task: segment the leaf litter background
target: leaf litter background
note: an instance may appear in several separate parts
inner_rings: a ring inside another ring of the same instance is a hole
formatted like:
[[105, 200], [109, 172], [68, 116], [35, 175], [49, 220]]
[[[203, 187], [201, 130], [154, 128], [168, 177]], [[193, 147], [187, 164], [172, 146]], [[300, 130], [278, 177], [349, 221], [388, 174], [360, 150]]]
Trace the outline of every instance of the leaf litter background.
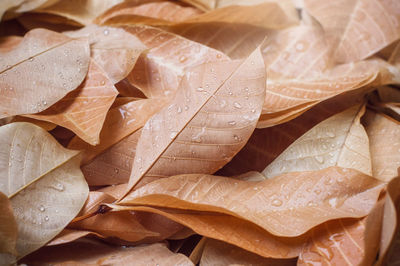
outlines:
[[0, 4], [0, 207], [0, 265], [10, 264], [191, 265], [392, 265], [400, 262], [398, 212], [400, 189], [400, 2], [396, 0], [348, 0], [344, 1], [290, 0], [197, 0], [175, 1], [138, 0], [3, 0]]

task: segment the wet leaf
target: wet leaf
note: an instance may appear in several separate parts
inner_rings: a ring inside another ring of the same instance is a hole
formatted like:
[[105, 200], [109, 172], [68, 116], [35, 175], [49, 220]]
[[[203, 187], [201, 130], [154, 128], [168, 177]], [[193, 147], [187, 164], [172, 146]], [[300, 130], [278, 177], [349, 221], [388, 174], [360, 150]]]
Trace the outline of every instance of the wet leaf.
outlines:
[[372, 210], [383, 187], [381, 182], [352, 169], [344, 169], [336, 167], [331, 167], [323, 170], [310, 172], [295, 172], [281, 175], [274, 178], [262, 181], [243, 181], [222, 177], [206, 175], [180, 175], [157, 180], [133, 191], [117, 204], [122, 205], [145, 205], [202, 211], [210, 211], [228, 214], [253, 222], [274, 235], [285, 237], [299, 236], [315, 226], [329, 220], [348, 217], [362, 217], [366, 215]]
[[102, 130], [100, 133], [100, 143], [96, 146], [92, 146], [77, 137], [73, 138], [69, 144], [69, 148], [74, 149], [84, 149], [83, 159], [82, 164], [86, 164], [99, 154], [129, 135], [132, 134], [142, 127], [151, 116], [162, 108], [165, 104], [165, 99], [159, 98], [161, 99], [146, 99], [134, 101], [131, 101], [125, 104], [111, 108], [107, 114]]
[[369, 138], [372, 161], [372, 168], [373, 176], [383, 181], [388, 182], [393, 178], [397, 176], [397, 170], [400, 166], [400, 142], [399, 138], [400, 134], [400, 126], [399, 122], [387, 116], [369, 111], [366, 116], [365, 120], [367, 133]]
[[371, 158], [369, 148], [368, 136], [364, 128], [360, 123], [360, 119], [365, 111], [365, 107], [359, 106], [355, 106], [345, 111], [335, 115], [327, 119], [315, 126], [300, 137], [284, 151], [270, 164], [264, 169], [263, 174], [269, 178], [285, 173], [303, 171], [308, 171], [319, 170], [333, 166], [337, 166], [345, 168], [353, 168], [368, 175], [372, 175], [371, 164]]
[[18, 228], [18, 238], [16, 247], [19, 258], [24, 256], [41, 247], [59, 233], [75, 216], [83, 205], [88, 193], [88, 187], [79, 168], [80, 158], [78, 152], [65, 149], [53, 139], [51, 135], [39, 127], [26, 123], [11, 123], [0, 128], [1, 143], [2, 149], [1, 159], [3, 163], [0, 167], [0, 190], [10, 198]]
[[249, 251], [265, 257], [284, 258], [292, 258], [297, 257], [306, 238], [304, 236], [296, 238], [287, 238], [277, 237], [267, 232], [254, 224], [233, 216], [206, 212], [202, 213], [198, 213], [188, 212], [170, 209], [163, 209], [147, 207], [121, 206], [112, 206], [117, 209], [124, 210], [130, 210], [148, 212], [159, 214], [188, 227], [197, 233], [204, 236], [220, 240], [237, 246]]
[[265, 90], [265, 78], [264, 65], [258, 49], [242, 62], [220, 62], [201, 65], [191, 71], [182, 82], [180, 89], [170, 104], [151, 118], [143, 128], [136, 150], [136, 155], [127, 189], [127, 194], [144, 176], [153, 177], [164, 177], [184, 173], [213, 173], [229, 161], [244, 145], [253, 131], [260, 111]]
[[[400, 6], [399, 2], [395, 0], [385, 1], [378, 1], [368, 0], [362, 1], [358, 0], [342, 1], [331, 1], [327, 4], [317, 0], [304, 0], [305, 7], [322, 25], [326, 31], [327, 37], [335, 48], [334, 58], [338, 62], [349, 62], [364, 59], [383, 48], [400, 37], [400, 18], [398, 15], [400, 11]], [[386, 15], [382, 16], [383, 12]]]
[[18, 47], [1, 56], [0, 62], [1, 94], [0, 118], [20, 114], [27, 114], [40, 112], [52, 105], [78, 86], [83, 80], [87, 72], [89, 61], [89, 48], [87, 40], [83, 39], [73, 39], [57, 33], [42, 29], [36, 29], [27, 33], [21, 42]]
[[114, 84], [125, 78], [132, 70], [139, 56], [147, 47], [139, 40], [134, 36], [121, 29], [109, 27], [101, 27], [94, 25], [90, 25], [77, 31], [71, 31], [64, 34], [74, 38], [87, 37], [91, 45], [91, 56], [96, 62], [107, 74], [112, 83]]
[[51, 122], [67, 128], [75, 133], [78, 137], [92, 145], [97, 145], [99, 142], [99, 136], [108, 111], [117, 95], [117, 91], [102, 68], [93, 60], [91, 60], [86, 78], [82, 84], [75, 90], [66, 95], [64, 98], [44, 111], [34, 115], [28, 115], [28, 117]]

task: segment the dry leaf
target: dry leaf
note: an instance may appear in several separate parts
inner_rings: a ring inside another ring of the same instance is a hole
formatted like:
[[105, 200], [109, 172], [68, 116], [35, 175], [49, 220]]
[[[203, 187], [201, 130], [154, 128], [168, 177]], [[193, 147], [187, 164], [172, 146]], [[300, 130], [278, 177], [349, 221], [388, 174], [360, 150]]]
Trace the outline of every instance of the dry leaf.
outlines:
[[101, 132], [100, 133], [100, 143], [96, 146], [92, 146], [77, 137], [71, 140], [68, 147], [72, 149], [77, 149], [81, 150], [84, 149], [84, 152], [82, 164], [86, 164], [103, 151], [115, 144], [127, 136], [135, 132], [142, 127], [151, 116], [162, 108], [165, 104], [166, 100], [162, 98], [158, 99], [146, 99], [134, 101], [131, 101], [127, 103], [110, 109], [107, 115]]
[[350, 62], [364, 59], [400, 38], [400, 4], [397, 0], [380, 1], [368, 0], [329, 1], [328, 3], [316, 0], [304, 0], [306, 10], [320, 22], [326, 31], [327, 37], [335, 48], [334, 58], [338, 62]]
[[100, 242], [85, 240], [87, 241], [79, 241], [64, 245], [46, 247], [28, 257], [22, 261], [30, 264], [73, 265], [131, 265], [133, 261], [138, 265], [151, 265], [155, 264], [166, 265], [176, 265], [189, 266], [193, 265], [189, 259], [182, 254], [175, 254], [168, 249], [165, 244], [159, 243], [150, 245], [133, 247], [117, 247], [104, 244]]
[[312, 231], [311, 237], [304, 247], [297, 264], [300, 265], [318, 264], [323, 265], [372, 265], [375, 260], [379, 247], [380, 228], [382, 223], [383, 205], [382, 199], [367, 217], [359, 220], [353, 219], [342, 219], [325, 223], [318, 228]]
[[68, 229], [64, 229], [54, 238], [49, 242], [45, 245], [48, 246], [52, 246], [64, 244], [68, 243], [73, 242], [81, 238], [89, 236], [94, 236], [99, 238], [103, 238], [103, 236], [97, 233], [89, 231], [85, 231]]
[[84, 141], [92, 145], [99, 145], [100, 132], [103, 126], [107, 113], [118, 93], [117, 91], [102, 68], [97, 64], [95, 60], [91, 60], [86, 78], [82, 84], [75, 90], [71, 92], [58, 102], [42, 112], [34, 115], [28, 115], [27, 117], [51, 122], [67, 128], [73, 132]]
[[0, 192], [0, 209], [1, 207], [0, 216], [0, 263], [5, 264], [5, 260], [7, 256], [17, 255], [16, 250], [17, 234], [18, 236], [16, 221], [14, 217], [13, 210], [10, 201], [6, 195]]
[[222, 177], [206, 175], [181, 175], [160, 179], [146, 185], [130, 193], [116, 204], [124, 206], [135, 205], [145, 205], [202, 211], [210, 211], [224, 213], [245, 219], [258, 225], [274, 235], [286, 237], [299, 236], [315, 226], [329, 220], [348, 217], [358, 218], [367, 215], [373, 208], [384, 185], [379, 181], [352, 169], [344, 169], [336, 167], [331, 167], [323, 170], [310, 172], [297, 172], [281, 175], [271, 179], [255, 182], [238, 180]]
[[43, 9], [37, 10], [35, 11], [39, 12], [48, 13], [57, 15], [62, 16], [75, 21], [83, 25], [87, 25], [91, 24], [96, 17], [113, 6], [119, 4], [124, 0], [63, 0], [53, 5]]
[[19, 36], [4, 36], [0, 38], [0, 53], [6, 53], [14, 49], [15, 49], [16, 46], [19, 45], [23, 38]]
[[88, 193], [88, 187], [79, 168], [80, 157], [76, 151], [68, 150], [64, 148], [59, 144], [45, 131], [41, 128], [28, 123], [11, 123], [0, 128], [2, 159], [3, 163], [0, 167], [0, 173], [1, 181], [0, 185], [1, 191], [10, 198], [18, 228], [17, 253], [20, 258], [42, 246], [58, 234], [79, 211], [83, 205]]
[[366, 130], [369, 138], [372, 161], [372, 171], [374, 177], [383, 181], [388, 182], [393, 178], [397, 176], [397, 170], [400, 166], [400, 126], [399, 122], [387, 116], [369, 111], [365, 118]]
[[77, 31], [72, 31], [64, 33], [72, 38], [87, 37], [91, 45], [91, 56], [101, 68], [105, 71], [112, 82], [114, 84], [125, 78], [132, 70], [139, 56], [147, 47], [133, 35], [121, 29], [109, 27], [101, 27], [94, 25], [90, 25]]
[[253, 131], [260, 112], [265, 91], [265, 76], [264, 67], [259, 48], [244, 61], [239, 64], [235, 62], [220, 62], [201, 65], [191, 70], [182, 81], [180, 89], [169, 105], [151, 118], [144, 126], [136, 150], [136, 154], [126, 194], [145, 176], [150, 177], [164, 177], [184, 173], [212, 173], [216, 171], [229, 161], [244, 145]]
[[237, 246], [249, 251], [265, 257], [282, 258], [292, 258], [297, 257], [301, 250], [303, 244], [306, 239], [306, 236], [295, 238], [287, 238], [277, 237], [267, 232], [258, 226], [254, 224], [232, 216], [207, 212], [203, 213], [196, 213], [181, 211], [170, 209], [160, 209], [147, 207], [121, 206], [114, 205], [115, 209], [126, 210], [130, 210], [148, 212], [159, 214], [188, 227], [197, 233], [204, 236], [220, 240]]
[[163, 21], [161, 23], [166, 21], [177, 22], [183, 21], [189, 18], [202, 13], [201, 11], [195, 8], [191, 7], [186, 7], [182, 6], [178, 3], [170, 2], [166, 1], [164, 2], [150, 1], [138, 5], [138, 1], [127, 1], [115, 6], [96, 18], [95, 22], [98, 24], [103, 24], [108, 20], [118, 16], [124, 15], [148, 17], [161, 20]]
[[345, 111], [335, 115], [325, 120], [314, 127], [300, 137], [284, 151], [270, 164], [264, 169], [263, 174], [269, 178], [291, 172], [319, 170], [333, 166], [337, 166], [345, 168], [353, 168], [368, 175], [372, 175], [368, 137], [363, 127], [360, 123], [360, 119], [365, 111], [365, 107], [361, 106], [355, 106]]
[[134, 25], [130, 26], [122, 26], [122, 28], [138, 37], [150, 50], [142, 54], [139, 58], [134, 68], [127, 78], [130, 83], [141, 90], [147, 97], [151, 98], [169, 96], [175, 93], [185, 73], [190, 67], [209, 62], [228, 60], [228, 57], [220, 52], [195, 42], [186, 39], [174, 34], [162, 31], [162, 30], [145, 26], [139, 26]]
[[1, 56], [0, 63], [1, 93], [0, 118], [20, 114], [27, 114], [40, 112], [52, 105], [63, 97], [69, 92], [77, 88], [84, 78], [87, 72], [89, 61], [89, 48], [87, 40], [81, 39], [72, 39], [61, 34], [42, 29], [36, 29], [27, 33], [21, 42], [18, 47]]
[[222, 265], [255, 265], [263, 266], [261, 265], [281, 266], [296, 265], [296, 259], [286, 260], [280, 260], [262, 257], [239, 248], [216, 240], [208, 239], [205, 246], [201, 260], [200, 265], [206, 266], [213, 265], [217, 266]]

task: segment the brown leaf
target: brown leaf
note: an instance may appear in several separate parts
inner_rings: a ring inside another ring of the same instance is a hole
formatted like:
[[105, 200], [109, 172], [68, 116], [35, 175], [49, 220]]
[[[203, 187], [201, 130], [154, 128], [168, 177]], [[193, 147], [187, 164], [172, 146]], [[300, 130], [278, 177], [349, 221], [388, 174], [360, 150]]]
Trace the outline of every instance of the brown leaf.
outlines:
[[89, 25], [77, 31], [72, 31], [65, 33], [67, 35], [73, 38], [87, 37], [91, 45], [91, 56], [96, 62], [107, 74], [112, 83], [114, 84], [125, 78], [132, 70], [139, 56], [147, 47], [133, 35], [121, 29], [110, 27], [102, 27], [94, 25]]
[[51, 135], [39, 127], [28, 123], [11, 123], [0, 128], [1, 161], [5, 162], [0, 166], [0, 190], [10, 198], [18, 228], [17, 253], [20, 258], [42, 246], [60, 232], [79, 211], [83, 205], [88, 193], [88, 187], [79, 168], [80, 160], [78, 152], [66, 149], [56, 142]]
[[73, 242], [81, 238], [89, 236], [94, 236], [99, 238], [103, 238], [103, 236], [97, 233], [89, 231], [85, 231], [68, 229], [63, 229], [58, 235], [49, 242], [46, 246], [51, 246], [60, 245], [68, 243]]
[[51, 122], [69, 129], [75, 133], [78, 137], [92, 145], [97, 145], [99, 141], [100, 132], [103, 126], [107, 113], [118, 93], [117, 91], [102, 68], [92, 59], [90, 63], [88, 73], [85, 80], [75, 91], [71, 92], [58, 102], [42, 112], [34, 115], [28, 115], [28, 117]]
[[164, 209], [136, 206], [114, 206], [113, 207], [123, 210], [130, 210], [157, 213], [188, 227], [197, 233], [201, 235], [229, 243], [265, 257], [282, 258], [292, 258], [297, 257], [306, 238], [306, 236], [294, 238], [284, 238], [275, 236], [267, 232], [258, 226], [254, 224], [232, 216], [214, 213], [203, 212], [199, 213], [188, 212], [170, 209]]
[[182, 6], [178, 3], [170, 2], [146, 1], [150, 3], [144, 3], [138, 5], [139, 1], [127, 1], [115, 6], [96, 18], [95, 22], [98, 24], [103, 24], [108, 20], [118, 16], [124, 15], [137, 16], [148, 17], [161, 20], [163, 21], [160, 23], [167, 21], [174, 22], [178, 22], [183, 21], [189, 18], [202, 13], [200, 10], [192, 7], [188, 7]]
[[87, 40], [81, 39], [72, 39], [61, 34], [42, 29], [36, 29], [27, 33], [17, 48], [1, 56], [0, 63], [1, 93], [0, 118], [20, 114], [27, 114], [40, 112], [52, 105], [63, 97], [69, 92], [77, 88], [84, 78], [87, 72], [89, 61], [89, 48]]
[[14, 217], [13, 210], [10, 201], [6, 195], [0, 192], [0, 262], [5, 264], [4, 260], [6, 259], [6, 252], [9, 256], [12, 255], [17, 256], [16, 250], [17, 234], [18, 234], [16, 221]]
[[201, 260], [200, 265], [216, 265], [255, 265], [253, 266], [260, 265], [282, 266], [291, 265], [296, 265], [296, 259], [286, 260], [280, 260], [262, 257], [258, 255], [244, 250], [229, 244], [221, 242], [216, 240], [208, 239], [205, 246]]
[[115, 144], [127, 136], [135, 132], [142, 127], [151, 116], [162, 108], [165, 104], [166, 100], [162, 98], [157, 99], [146, 99], [134, 101], [131, 101], [127, 103], [110, 109], [107, 115], [101, 132], [100, 133], [100, 141], [98, 146], [92, 146], [77, 137], [74, 137], [69, 144], [68, 148], [75, 149], [84, 150], [82, 165], [86, 164], [103, 151]]
[[143, 26], [132, 25], [126, 26], [121, 25], [122, 28], [138, 37], [150, 50], [142, 54], [139, 58], [134, 68], [127, 78], [130, 83], [141, 90], [147, 97], [151, 98], [169, 96], [175, 93], [185, 73], [190, 67], [209, 62], [228, 60], [228, 57], [220, 52], [195, 42], [186, 39], [174, 34], [163, 31], [159, 29]]
[[38, 10], [36, 10], [37, 12], [48, 13], [57, 15], [62, 16], [75, 21], [83, 25], [87, 25], [92, 24], [94, 19], [99, 15], [113, 6], [122, 2], [124, 0], [63, 0], [49, 7]]
[[369, 139], [372, 161], [372, 168], [373, 176], [378, 179], [383, 181], [388, 182], [393, 178], [397, 176], [397, 170], [400, 166], [400, 142], [399, 138], [400, 134], [400, 126], [399, 122], [387, 116], [370, 111], [368, 111], [365, 119], [366, 129]]
[[264, 67], [259, 48], [244, 61], [239, 64], [235, 62], [220, 62], [201, 65], [191, 70], [182, 81], [180, 89], [169, 105], [151, 118], [144, 127], [136, 149], [136, 155], [127, 189], [127, 194], [144, 176], [153, 177], [164, 177], [184, 173], [213, 173], [229, 161], [244, 146], [254, 129], [260, 112], [265, 91], [265, 76]]
[[193, 265], [189, 259], [182, 254], [177, 254], [170, 251], [165, 244], [159, 243], [145, 246], [127, 247], [119, 247], [107, 245], [103, 243], [95, 241], [89, 241], [79, 241], [64, 245], [46, 247], [27, 257], [22, 261], [30, 264], [72, 265], [131, 265], [133, 261], [138, 265], [150, 265], [154, 264], [167, 265], [176, 265], [189, 266]]
[[335, 221], [328, 222], [313, 230], [310, 238], [299, 257], [298, 265], [320, 264], [323, 265], [372, 265], [375, 260], [379, 247], [380, 229], [382, 224], [383, 204], [384, 200], [381, 200], [368, 216], [362, 219], [342, 219]]
[[315, 226], [329, 220], [348, 217], [356, 218], [365, 216], [372, 210], [383, 187], [381, 182], [352, 169], [344, 169], [336, 167], [331, 167], [320, 171], [287, 173], [265, 181], [243, 181], [222, 177], [206, 175], [181, 175], [160, 179], [146, 185], [130, 193], [116, 204], [124, 206], [137, 205], [145, 205], [201, 211], [212, 211], [231, 215], [253, 222], [274, 235], [285, 237], [299, 236]]
[[365, 106], [355, 106], [327, 119], [315, 126], [300, 137], [284, 151], [270, 164], [264, 169], [263, 174], [269, 178], [280, 175], [284, 173], [304, 171], [312, 171], [319, 170], [333, 166], [337, 166], [345, 168], [352, 168], [368, 175], [372, 175], [371, 164], [371, 158], [367, 133], [364, 128], [360, 123], [360, 119], [365, 111]]
[[343, 1], [330, 1], [327, 3], [316, 0], [305, 0], [305, 9], [309, 12], [321, 23], [325, 30], [328, 38], [332, 43], [335, 48], [334, 58], [338, 62], [349, 62], [363, 59], [375, 53], [400, 37], [400, 18], [398, 14], [400, 11], [400, 5], [397, 0], [381, 1], [366, 0], [364, 1], [355, 0]]

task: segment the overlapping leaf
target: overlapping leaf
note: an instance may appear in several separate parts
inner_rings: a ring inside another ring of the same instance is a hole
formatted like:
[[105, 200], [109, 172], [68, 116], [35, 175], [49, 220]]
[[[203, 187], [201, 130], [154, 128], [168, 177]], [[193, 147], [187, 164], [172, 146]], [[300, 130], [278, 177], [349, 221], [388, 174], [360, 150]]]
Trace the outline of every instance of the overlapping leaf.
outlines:
[[0, 263], [5, 264], [12, 263], [16, 256], [17, 255], [16, 250], [16, 245], [18, 232], [17, 231], [17, 225], [14, 216], [12, 207], [10, 202], [7, 196], [0, 191], [0, 206], [1, 210], [0, 219]]
[[265, 91], [265, 78], [264, 65], [258, 48], [243, 62], [221, 62], [205, 64], [191, 70], [185, 77], [175, 97], [168, 106], [160, 111], [149, 120], [144, 127], [136, 149], [136, 155], [127, 189], [128, 193], [144, 176], [153, 177], [164, 177], [184, 173], [213, 173], [229, 161], [244, 145], [254, 129], [260, 112]]
[[[79, 84], [83, 81], [87, 72], [89, 63], [89, 48], [87, 40], [83, 39], [72, 39], [61, 34], [42, 29], [36, 29], [27, 33], [17, 48], [1, 56], [0, 61], [0, 81], [1, 97], [0, 118], [20, 114], [25, 114], [36, 113], [44, 110], [62, 98], [68, 93], [77, 88]], [[46, 75], [42, 75], [45, 71]]]

